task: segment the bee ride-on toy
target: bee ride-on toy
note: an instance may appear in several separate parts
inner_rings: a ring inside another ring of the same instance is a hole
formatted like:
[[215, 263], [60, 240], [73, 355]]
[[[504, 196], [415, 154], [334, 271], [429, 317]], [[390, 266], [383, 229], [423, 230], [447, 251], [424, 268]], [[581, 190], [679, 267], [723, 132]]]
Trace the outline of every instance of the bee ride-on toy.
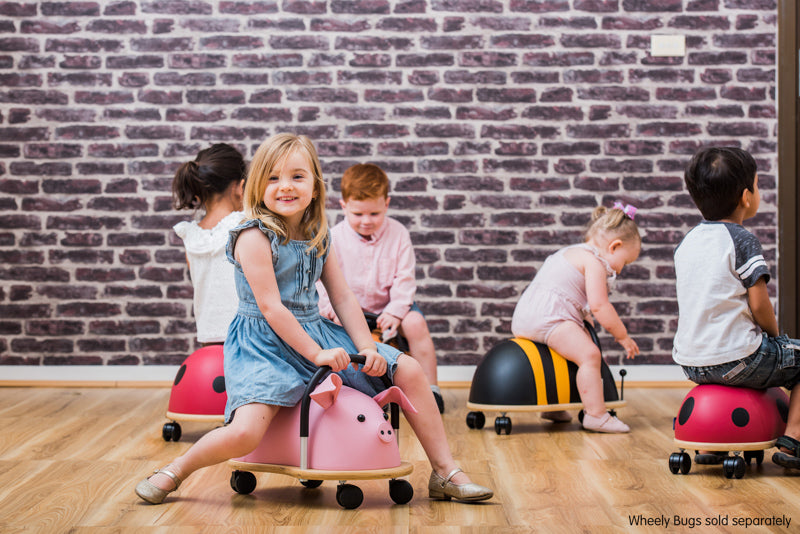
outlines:
[[[485, 424], [484, 411], [496, 411], [501, 413], [495, 420], [495, 430], [497, 434], [510, 434], [512, 427], [511, 419], [506, 414], [510, 412], [539, 412], [580, 409], [579, 420], [583, 420], [583, 408], [576, 384], [577, 366], [543, 344], [520, 338], [513, 338], [501, 342], [488, 351], [477, 367], [472, 380], [467, 408], [471, 410], [467, 415], [466, 424], [470, 429], [481, 429]], [[605, 362], [601, 360], [601, 375], [603, 380], [604, 400], [612, 415], [616, 415], [615, 409], [623, 407], [627, 404], [618, 393], [611, 371]], [[596, 345], [600, 347], [599, 340], [593, 327], [585, 321], [586, 327]], [[620, 392], [624, 392], [624, 382], [625, 370], [619, 370], [623, 382]]]
[[[329, 366], [321, 366], [308, 383], [301, 401], [294, 407], [280, 409], [269, 426], [259, 446], [251, 454], [228, 461], [233, 470], [230, 481], [233, 490], [241, 494], [250, 494], [256, 488], [256, 478], [253, 472], [279, 473], [296, 478], [307, 488], [317, 488], [326, 480], [339, 480], [335, 498], [339, 505], [347, 509], [357, 508], [363, 501], [363, 492], [356, 485], [346, 484], [348, 480], [389, 479], [389, 495], [396, 504], [407, 504], [413, 496], [413, 489], [409, 481], [397, 478], [410, 474], [413, 469], [412, 464], [400, 460], [398, 444], [399, 412], [398, 403], [406, 410], [416, 411], [400, 389], [392, 385], [387, 375], [383, 375], [382, 380], [388, 389], [372, 397], [343, 385], [340, 376], [333, 374], [322, 380], [330, 371]], [[361, 364], [365, 363], [365, 356], [351, 355], [351, 361]], [[389, 416], [381, 407], [390, 402]]]
[[724, 475], [728, 478], [743, 478], [747, 466], [754, 458], [758, 466], [763, 462], [764, 450], [772, 447], [785, 430], [788, 414], [788, 396], [781, 388], [772, 388], [761, 390], [713, 384], [696, 385], [684, 398], [677, 417], [673, 419], [674, 441], [681, 451], [670, 454], [669, 469], [674, 474], [688, 474], [691, 468], [692, 460], [686, 450], [713, 451], [704, 455], [712, 459], [703, 463], [722, 463]]
[[162, 426], [162, 436], [165, 441], [178, 441], [182, 433], [179, 421], [193, 422], [224, 423], [224, 415], [227, 399], [223, 367], [223, 345], [209, 345], [197, 350], [185, 359], [176, 374], [171, 391], [166, 417], [171, 420]]

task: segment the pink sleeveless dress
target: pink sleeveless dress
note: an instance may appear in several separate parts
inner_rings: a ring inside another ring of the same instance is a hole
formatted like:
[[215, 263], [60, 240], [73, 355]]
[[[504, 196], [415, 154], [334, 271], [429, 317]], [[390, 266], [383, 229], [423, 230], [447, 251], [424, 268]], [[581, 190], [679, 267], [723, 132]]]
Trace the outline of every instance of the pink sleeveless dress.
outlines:
[[590, 319], [591, 315], [586, 294], [584, 275], [564, 257], [565, 250], [578, 247], [592, 252], [604, 266], [606, 270], [609, 288], [617, 276], [605, 259], [600, 256], [597, 248], [585, 243], [563, 248], [547, 258], [529, 286], [525, 289], [513, 313], [511, 329], [514, 336], [547, 344], [548, 337], [557, 326], [565, 321], [571, 321], [583, 327], [583, 319]]

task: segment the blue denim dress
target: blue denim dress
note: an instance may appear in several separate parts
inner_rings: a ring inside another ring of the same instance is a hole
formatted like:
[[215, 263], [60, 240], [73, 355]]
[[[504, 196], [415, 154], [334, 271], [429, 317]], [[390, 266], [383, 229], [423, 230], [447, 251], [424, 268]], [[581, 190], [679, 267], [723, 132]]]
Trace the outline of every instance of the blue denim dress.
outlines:
[[[255, 403], [283, 406], [294, 406], [300, 400], [306, 385], [318, 368], [283, 341], [272, 329], [261, 312], [240, 265], [234, 258], [233, 251], [237, 239], [243, 230], [257, 226], [267, 236], [271, 245], [273, 265], [282, 302], [293, 314], [305, 331], [324, 349], [342, 347], [350, 354], [358, 351], [343, 327], [320, 317], [315, 282], [319, 279], [327, 255], [319, 256], [315, 248], [308, 250], [308, 241], [290, 241], [283, 245], [281, 238], [256, 219], [246, 221], [231, 230], [226, 252], [228, 260], [234, 264], [234, 277], [239, 300], [238, 312], [230, 325], [224, 347], [224, 369], [227, 397], [225, 423], [230, 422], [236, 409], [246, 404]], [[385, 388], [379, 377], [371, 377], [350, 367], [338, 373], [346, 385], [373, 396]], [[393, 375], [400, 351], [378, 342], [378, 353], [387, 360], [389, 377]]]

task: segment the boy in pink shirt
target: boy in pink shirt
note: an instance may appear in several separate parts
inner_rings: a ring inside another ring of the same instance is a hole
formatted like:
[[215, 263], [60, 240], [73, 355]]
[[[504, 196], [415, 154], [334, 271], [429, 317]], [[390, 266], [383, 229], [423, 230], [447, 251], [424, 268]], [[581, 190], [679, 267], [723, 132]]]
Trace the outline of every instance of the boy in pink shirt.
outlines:
[[[342, 199], [340, 203], [346, 218], [331, 229], [332, 244], [346, 280], [364, 311], [378, 315], [377, 324], [386, 340], [399, 332], [408, 342], [410, 355], [419, 361], [428, 380], [441, 412], [445, 409], [437, 381], [437, 371], [435, 351], [425, 318], [414, 302], [416, 289], [415, 276], [415, 257], [408, 230], [399, 222], [386, 216], [389, 204], [389, 180], [384, 171], [374, 164], [357, 164], [344, 171], [341, 183]], [[336, 317], [324, 288], [318, 283], [320, 315], [336, 321]]]

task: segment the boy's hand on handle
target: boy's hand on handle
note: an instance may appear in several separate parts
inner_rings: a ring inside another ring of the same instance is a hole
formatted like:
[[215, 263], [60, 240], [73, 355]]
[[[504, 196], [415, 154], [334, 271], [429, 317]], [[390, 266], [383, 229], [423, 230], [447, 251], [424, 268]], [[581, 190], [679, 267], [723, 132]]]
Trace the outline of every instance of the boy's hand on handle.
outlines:
[[315, 365], [319, 367], [326, 365], [330, 367], [333, 372], [337, 372], [345, 369], [350, 362], [351, 364], [349, 355], [344, 348], [336, 348], [332, 349], [323, 349], [318, 352], [314, 360]]
[[366, 360], [362, 368], [362, 371], [370, 376], [381, 376], [385, 374], [387, 369], [387, 361], [374, 349], [366, 349], [359, 352], [359, 354], [365, 356]]
[[640, 353], [639, 347], [636, 343], [629, 335], [623, 338], [616, 341], [623, 347], [626, 353], [626, 358], [631, 359]]
[[401, 319], [385, 312], [380, 314], [376, 320], [376, 324], [383, 333], [383, 340], [391, 339], [396, 334], [401, 322]]

